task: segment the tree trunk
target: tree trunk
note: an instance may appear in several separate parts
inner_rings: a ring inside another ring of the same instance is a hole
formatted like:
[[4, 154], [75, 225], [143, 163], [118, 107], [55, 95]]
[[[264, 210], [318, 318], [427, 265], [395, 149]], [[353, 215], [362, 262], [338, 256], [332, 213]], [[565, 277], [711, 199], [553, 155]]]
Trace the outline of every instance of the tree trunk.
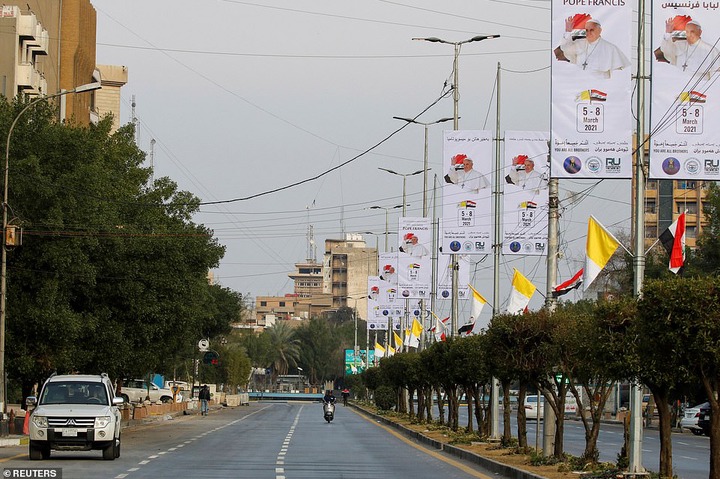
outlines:
[[510, 392], [510, 384], [507, 380], [502, 382], [503, 396], [503, 434], [502, 441], [504, 445], [510, 444], [512, 438], [511, 423], [511, 415]]
[[408, 406], [408, 415], [410, 419], [413, 419], [415, 415], [414, 408], [414, 402], [413, 398], [415, 390], [411, 388], [407, 388]]
[[440, 425], [441, 424], [445, 424], [445, 411], [444, 406], [445, 400], [444, 402], [443, 392], [438, 388], [435, 389], [435, 390], [438, 402], [439, 418]]
[[425, 397], [426, 417], [427, 422], [433, 422], [433, 389], [430, 387], [427, 388], [427, 393]]
[[673, 478], [672, 465], [672, 451], [671, 432], [672, 424], [670, 408], [668, 404], [668, 397], [658, 397], [656, 400], [659, 417], [660, 447], [660, 453], [659, 476], [662, 478]]
[[417, 420], [422, 423], [425, 419], [425, 388], [419, 387], [417, 390], [418, 401], [417, 404]]
[[523, 383], [521, 383], [519, 388], [517, 417], [518, 439], [518, 445], [521, 450], [527, 449], [528, 445], [527, 440], [527, 425], [526, 412], [524, 406], [527, 390], [527, 386]]
[[468, 420], [466, 429], [468, 433], [474, 432], [474, 422], [473, 409], [475, 398], [475, 392], [474, 388], [469, 387], [465, 387], [465, 392], [467, 407]]

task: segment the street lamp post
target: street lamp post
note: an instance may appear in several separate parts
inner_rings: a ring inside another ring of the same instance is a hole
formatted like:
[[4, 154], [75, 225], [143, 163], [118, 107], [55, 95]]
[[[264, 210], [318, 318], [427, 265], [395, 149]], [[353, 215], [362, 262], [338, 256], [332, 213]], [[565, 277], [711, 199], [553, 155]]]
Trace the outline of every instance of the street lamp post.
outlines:
[[[460, 50], [461, 45], [468, 43], [490, 39], [497, 38], [501, 35], [478, 35], [469, 39], [458, 42], [451, 42], [435, 37], [413, 38], [413, 40], [417, 40], [454, 45], [453, 76], [453, 129], [458, 131], [459, 109], [459, 71], [458, 67]], [[452, 275], [451, 314], [451, 336], [455, 336], [457, 329], [458, 293], [458, 270], [457, 255], [451, 255]]]
[[388, 248], [388, 211], [391, 209], [404, 208], [404, 204], [400, 205], [396, 205], [391, 207], [384, 207], [375, 205], [368, 208], [369, 209], [380, 209], [385, 210], [385, 242], [384, 251], [387, 252]]
[[468, 43], [480, 41], [488, 39], [499, 38], [501, 35], [478, 35], [469, 39], [458, 42], [451, 42], [435, 37], [413, 38], [415, 40], [425, 41], [439, 43], [454, 45], [453, 78], [453, 95], [454, 113], [453, 118], [454, 120], [453, 129], [458, 131], [459, 94], [458, 78], [459, 80], [458, 62], [461, 45]]
[[428, 123], [416, 121], [415, 119], [394, 116], [393, 118], [410, 123], [418, 124], [424, 126], [424, 166], [423, 173], [424, 171], [423, 180], [423, 217], [427, 217], [427, 171], [429, 170], [428, 165], [428, 126], [441, 123], [455, 119], [453, 118], [443, 118], [433, 122], [428, 122]]
[[37, 103], [65, 95], [97, 90], [101, 88], [100, 81], [82, 85], [70, 90], [59, 92], [55, 94], [37, 98], [29, 102], [15, 117], [8, 131], [6, 145], [6, 150], [4, 172], [4, 182], [2, 232], [2, 247], [0, 265], [0, 435], [8, 435], [5, 412], [6, 408], [5, 340], [6, 332], [6, 305], [7, 285], [6, 281], [7, 271], [7, 248], [5, 243], [8, 224], [8, 201], [9, 179], [9, 166], [10, 144], [12, 133], [18, 121], [23, 114]]
[[406, 214], [406, 178], [410, 176], [414, 176], [419, 174], [425, 172], [425, 169], [406, 174], [399, 173], [389, 169], [380, 167], [378, 169], [382, 170], [395, 175], [403, 177], [403, 189], [402, 198], [403, 198], [402, 202], [403, 212], [402, 210], [403, 218]]

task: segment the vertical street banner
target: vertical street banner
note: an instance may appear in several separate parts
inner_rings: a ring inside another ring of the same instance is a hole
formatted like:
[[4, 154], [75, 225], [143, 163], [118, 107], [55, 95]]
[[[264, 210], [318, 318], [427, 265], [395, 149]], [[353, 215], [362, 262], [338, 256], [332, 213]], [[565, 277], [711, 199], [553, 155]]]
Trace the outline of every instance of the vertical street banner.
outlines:
[[[439, 300], [448, 300], [452, 298], [452, 270], [451, 261], [452, 257], [449, 255], [438, 255], [437, 266], [437, 281], [436, 298]], [[469, 297], [469, 292], [468, 285], [470, 281], [470, 264], [465, 256], [460, 255], [457, 257], [458, 267], [458, 299], [462, 300]]]
[[399, 330], [400, 326], [399, 319], [405, 316], [405, 299], [398, 294], [398, 276], [397, 272], [398, 260], [398, 252], [386, 252], [379, 255], [379, 284], [378, 303], [380, 314], [383, 318], [379, 321], [384, 323], [382, 328], [378, 327], [378, 329], [387, 329], [390, 320], [393, 320], [394, 328]]
[[651, 127], [649, 142], [650, 160], [650, 177], [662, 179], [685, 179], [720, 180], [720, 86], [719, 82], [720, 54], [720, 15], [718, 2], [695, 2], [653, 2], [652, 48]]
[[491, 207], [492, 154], [493, 153], [491, 132], [476, 130], [445, 130], [444, 134], [443, 153], [445, 169], [443, 192], [442, 254], [489, 254], [492, 250], [491, 240], [492, 236], [493, 214]]
[[549, 176], [548, 151], [549, 134], [545, 132], [521, 131], [505, 131], [505, 139], [503, 181], [504, 185], [502, 235], [503, 233], [503, 255], [547, 255], [548, 219], [548, 204], [549, 200], [548, 185]]
[[595, 179], [632, 178], [632, 136], [633, 132], [631, 60], [633, 51], [632, 38], [632, 2], [628, 0], [584, 1], [552, 0], [551, 105], [551, 174], [553, 178], [591, 178]]
[[430, 299], [430, 294], [432, 278], [432, 258], [430, 252], [432, 245], [432, 232], [431, 219], [422, 217], [400, 217], [399, 222], [398, 269], [398, 290], [402, 298]]
[[380, 306], [380, 296], [381, 287], [383, 287], [379, 276], [368, 276], [368, 290], [367, 313], [367, 329], [372, 330], [387, 330], [388, 325], [387, 320], [383, 315]]

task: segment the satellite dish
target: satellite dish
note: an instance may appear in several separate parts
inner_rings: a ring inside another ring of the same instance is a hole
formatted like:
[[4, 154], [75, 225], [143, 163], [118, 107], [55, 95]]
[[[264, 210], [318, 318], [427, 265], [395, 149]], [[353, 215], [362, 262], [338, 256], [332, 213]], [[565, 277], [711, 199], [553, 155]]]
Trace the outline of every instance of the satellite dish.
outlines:
[[198, 347], [200, 351], [204, 351], [203, 352], [208, 350], [210, 344], [208, 339], [201, 339], [198, 343]]

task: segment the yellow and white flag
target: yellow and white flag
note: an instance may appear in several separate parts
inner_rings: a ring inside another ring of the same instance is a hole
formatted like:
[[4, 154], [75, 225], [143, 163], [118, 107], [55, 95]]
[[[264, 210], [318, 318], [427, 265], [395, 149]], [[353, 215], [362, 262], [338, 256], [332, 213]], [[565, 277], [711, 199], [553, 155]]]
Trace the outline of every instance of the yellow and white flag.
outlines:
[[586, 243], [586, 262], [584, 270], [583, 285], [583, 291], [587, 290], [590, 285], [606, 265], [620, 244], [611, 233], [610, 233], [591, 215], [588, 224], [588, 231]]
[[420, 344], [420, 338], [423, 328], [419, 321], [417, 319], [413, 319], [412, 325], [411, 329], [406, 331], [405, 345], [414, 348], [418, 348]]
[[471, 314], [475, 320], [475, 325], [473, 329], [472, 334], [479, 334], [481, 330], [486, 329], [489, 325], [488, 321], [481, 321], [480, 318], [481, 313], [488, 301], [476, 290], [470, 285], [468, 285], [472, 293]]
[[397, 334], [397, 333], [393, 331], [393, 334], [395, 343], [395, 347], [396, 351], [398, 351], [402, 352], [402, 348], [403, 342], [401, 336]]
[[385, 349], [381, 344], [376, 342], [375, 345], [375, 358], [379, 359], [385, 357], [386, 350]]
[[387, 357], [392, 357], [395, 353], [396, 352], [394, 348], [392, 346], [388, 345], [387, 354], [386, 352]]
[[529, 303], [536, 289], [536, 287], [523, 275], [515, 268], [512, 283], [512, 289], [507, 311], [509, 314], [522, 314]]

